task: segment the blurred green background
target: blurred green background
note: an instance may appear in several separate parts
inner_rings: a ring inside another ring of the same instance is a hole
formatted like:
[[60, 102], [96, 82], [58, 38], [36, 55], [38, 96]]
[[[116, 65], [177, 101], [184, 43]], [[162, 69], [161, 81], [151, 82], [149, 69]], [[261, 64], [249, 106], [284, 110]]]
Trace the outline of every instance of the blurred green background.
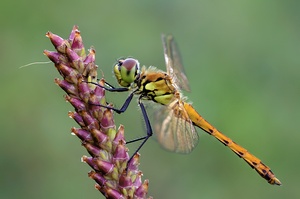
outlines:
[[[67, 38], [74, 24], [79, 25], [86, 48], [92, 46], [96, 48], [97, 63], [108, 81], [116, 85], [112, 72], [112, 66], [116, 59], [123, 56], [132, 56], [139, 59], [142, 64], [156, 66], [164, 70], [164, 62], [160, 37], [161, 33], [173, 33], [180, 48], [186, 72], [189, 78], [192, 92], [186, 94], [195, 107], [203, 116], [220, 130], [264, 161], [284, 184], [280, 187], [270, 185], [244, 162], [212, 137], [199, 130], [200, 143], [190, 155], [174, 154], [163, 150], [153, 138], [141, 150], [140, 168], [144, 174], [143, 178], [150, 180], [149, 195], [155, 198], [223, 198], [259, 199], [264, 198], [300, 198], [299, 168], [300, 164], [299, 128], [300, 70], [300, 1], [257, 0], [237, 1], [206, 0], [192, 1], [166, 0], [136, 1], [57, 1], [34, 0], [30, 1], [13, 1], [3, 0], [0, 7], [1, 35], [0, 57], [2, 70], [0, 74], [1, 97], [0, 110], [1, 117], [0, 152], [0, 198], [44, 198], [104, 198], [94, 187], [94, 182], [86, 176], [90, 168], [85, 164], [80, 162], [80, 157], [87, 154], [77, 138], [70, 135], [70, 128], [78, 125], [68, 117], [67, 112], [73, 108], [63, 100], [64, 92], [54, 84], [53, 79], [60, 76], [52, 64], [40, 64], [19, 69], [20, 66], [37, 61], [49, 61], [42, 53], [44, 49], [53, 50], [53, 46], [45, 35], [48, 30]], [[127, 140], [138, 137], [146, 131], [136, 104], [132, 104], [124, 115], [115, 115], [116, 123], [125, 125]], [[108, 94], [107, 99], [120, 106], [128, 94]], [[130, 153], [137, 147], [132, 144]]]

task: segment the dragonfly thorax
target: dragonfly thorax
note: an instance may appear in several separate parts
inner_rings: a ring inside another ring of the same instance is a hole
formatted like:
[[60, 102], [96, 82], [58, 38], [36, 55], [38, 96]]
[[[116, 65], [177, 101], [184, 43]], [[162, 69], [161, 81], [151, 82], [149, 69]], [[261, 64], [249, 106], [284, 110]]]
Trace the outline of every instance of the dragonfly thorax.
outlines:
[[138, 91], [135, 93], [142, 95], [142, 98], [147, 100], [151, 100], [155, 102], [159, 103], [163, 105], [167, 105], [171, 103], [177, 96], [178, 91], [176, 89], [171, 77], [166, 73], [158, 70], [153, 67], [149, 67], [151, 68], [143, 68], [141, 73], [136, 83], [137, 83]]

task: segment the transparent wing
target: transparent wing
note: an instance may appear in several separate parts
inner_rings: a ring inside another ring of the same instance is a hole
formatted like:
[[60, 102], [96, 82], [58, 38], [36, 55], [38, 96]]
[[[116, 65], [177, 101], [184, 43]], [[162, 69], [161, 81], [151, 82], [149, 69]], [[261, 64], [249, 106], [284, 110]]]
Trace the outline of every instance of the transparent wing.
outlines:
[[167, 150], [179, 153], [190, 153], [194, 148], [197, 144], [199, 139], [195, 128], [192, 122], [189, 118], [187, 113], [183, 106], [183, 102], [179, 101], [180, 100], [176, 100], [168, 106], [161, 106], [160, 110], [155, 112], [154, 122], [154, 131], [156, 135], [158, 142]]
[[162, 37], [161, 35], [163, 45], [165, 61], [166, 65], [167, 73], [174, 79], [176, 83], [179, 88], [188, 91], [190, 91], [188, 80], [185, 74], [183, 65], [182, 63], [180, 54], [175, 41], [172, 35], [166, 35], [162, 34]]

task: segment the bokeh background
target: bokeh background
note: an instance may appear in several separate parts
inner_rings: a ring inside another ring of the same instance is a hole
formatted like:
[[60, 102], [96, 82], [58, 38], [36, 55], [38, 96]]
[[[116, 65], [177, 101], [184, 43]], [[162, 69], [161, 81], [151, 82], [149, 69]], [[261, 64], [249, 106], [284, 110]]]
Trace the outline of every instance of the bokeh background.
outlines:
[[[112, 73], [112, 66], [116, 59], [123, 56], [132, 56], [139, 59], [142, 64], [156, 66], [164, 70], [164, 61], [160, 37], [161, 33], [173, 33], [180, 48], [187, 75], [193, 92], [185, 93], [198, 111], [220, 130], [264, 161], [284, 184], [280, 187], [270, 185], [244, 162], [212, 137], [199, 130], [201, 142], [190, 155], [175, 154], [162, 150], [154, 139], [148, 142], [141, 151], [140, 169], [144, 172], [144, 178], [150, 181], [149, 194], [155, 198], [209, 198], [241, 198], [245, 199], [276, 198], [300, 198], [299, 168], [300, 164], [299, 128], [300, 98], [300, 1], [258, 0], [234, 1], [215, 0], [181, 1], [177, 0], [127, 1], [106, 1], [102, 0], [72, 1], [45, 0], [17, 1], [3, 0], [0, 7], [1, 37], [0, 58], [1, 62], [0, 85], [1, 94], [0, 101], [0, 198], [6, 199], [21, 198], [39, 199], [62, 198], [104, 198], [94, 187], [94, 182], [86, 176], [90, 168], [85, 164], [80, 162], [80, 157], [87, 154], [77, 138], [70, 135], [70, 128], [78, 125], [66, 115], [72, 108], [63, 98], [64, 92], [52, 82], [59, 75], [52, 64], [39, 64], [19, 69], [19, 67], [29, 63], [48, 60], [42, 53], [44, 49], [54, 50], [45, 34], [48, 30], [67, 38], [74, 24], [79, 25], [86, 47], [95, 46], [99, 73], [103, 72], [107, 81], [117, 85]], [[116, 123], [125, 125], [127, 141], [145, 133], [143, 122], [136, 104], [132, 103], [127, 112], [115, 117]], [[106, 98], [117, 106], [121, 105], [127, 94], [108, 94]], [[134, 151], [136, 145], [130, 145], [130, 152]]]

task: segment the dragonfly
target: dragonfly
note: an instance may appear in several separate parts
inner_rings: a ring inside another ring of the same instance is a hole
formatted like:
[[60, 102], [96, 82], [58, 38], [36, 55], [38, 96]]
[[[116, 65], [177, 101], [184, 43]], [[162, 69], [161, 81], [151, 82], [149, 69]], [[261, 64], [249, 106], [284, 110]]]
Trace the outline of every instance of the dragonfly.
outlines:
[[[269, 183], [273, 185], [281, 185], [280, 180], [276, 178], [274, 174], [268, 166], [263, 163], [260, 159], [250, 153], [244, 148], [222, 133], [208, 122], [195, 110], [191, 104], [187, 102], [181, 91], [183, 90], [190, 91], [187, 75], [186, 77], [180, 54], [173, 36], [171, 35], [162, 35], [162, 39], [164, 55], [166, 67], [166, 72], [153, 67], [141, 67], [138, 60], [130, 57], [119, 59], [113, 68], [115, 76], [120, 87], [118, 89], [105, 81], [106, 87], [93, 82], [89, 82], [112, 92], [121, 92], [130, 91], [130, 94], [120, 109], [115, 108], [112, 106], [99, 105], [113, 110], [119, 114], [125, 112], [133, 98], [134, 95], [138, 96], [138, 104], [141, 110], [146, 126], [147, 135], [143, 137], [126, 142], [129, 143], [141, 141], [141, 143], [129, 160], [128, 163], [132, 158], [155, 132], [158, 141], [162, 147], [170, 151], [187, 154], [191, 152], [196, 146], [199, 140], [195, 127], [198, 127], [228, 147], [236, 154], [243, 159], [265, 179]], [[150, 101], [160, 105], [154, 115], [154, 131], [152, 128], [144, 103]]]

